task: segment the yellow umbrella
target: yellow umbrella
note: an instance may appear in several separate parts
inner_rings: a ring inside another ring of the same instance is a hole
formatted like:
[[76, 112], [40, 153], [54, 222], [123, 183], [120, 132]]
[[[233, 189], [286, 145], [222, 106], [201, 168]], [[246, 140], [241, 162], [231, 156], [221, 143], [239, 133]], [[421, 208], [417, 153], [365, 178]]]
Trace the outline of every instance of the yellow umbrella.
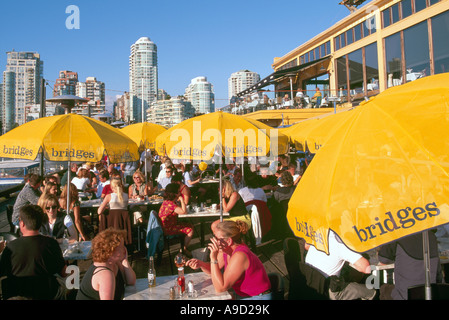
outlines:
[[288, 152], [288, 137], [277, 132], [279, 131], [258, 121], [219, 111], [212, 113], [196, 117], [186, 120], [162, 133], [156, 139], [156, 152], [161, 155], [166, 154], [173, 159], [188, 159], [206, 161], [210, 160], [217, 155], [217, 147], [222, 150], [220, 156], [239, 158], [240, 157], [256, 157], [265, 156], [270, 153], [284, 154]]
[[133, 140], [138, 146], [142, 146], [146, 149], [155, 150], [155, 143], [156, 137], [168, 129], [163, 126], [152, 123], [144, 122], [142, 123], [138, 123], [126, 126], [120, 130]]
[[[277, 154], [284, 154], [288, 152], [288, 140], [287, 136], [278, 133], [278, 130], [270, 127], [258, 121], [244, 118], [240, 116], [219, 111], [212, 113], [203, 115], [186, 120], [175, 126], [169, 129], [157, 137], [156, 142], [156, 151], [161, 155], [167, 154], [171, 159], [189, 159], [199, 161], [208, 161], [213, 160], [220, 165], [219, 191], [222, 189], [221, 169], [222, 161], [222, 156], [228, 158], [257, 157], [271, 157], [277, 161]], [[222, 211], [222, 200], [220, 196], [220, 220], [223, 220]]]
[[75, 114], [67, 114], [37, 119], [26, 123], [0, 136], [0, 157], [5, 157], [34, 160], [41, 151], [46, 159], [52, 161], [89, 161], [93, 162], [101, 160], [106, 153], [112, 163], [134, 161], [139, 160], [138, 147], [134, 142], [119, 130], [103, 122], [87, 117]]
[[420, 79], [386, 91], [348, 113], [347, 126], [340, 126], [316, 155], [301, 180], [290, 201], [287, 216], [290, 225], [296, 236], [303, 238], [318, 249], [328, 253], [328, 233], [330, 228], [336, 232], [351, 250], [362, 252], [411, 234], [423, 231], [449, 222], [449, 73]]
[[344, 111], [321, 118], [317, 119], [312, 119], [301, 122], [283, 130], [281, 132], [289, 137], [290, 143], [294, 144], [296, 148], [305, 151], [309, 151], [312, 153], [316, 153], [324, 144], [332, 136], [339, 126], [346, 126], [346, 120], [348, 119], [348, 115], [350, 110]]

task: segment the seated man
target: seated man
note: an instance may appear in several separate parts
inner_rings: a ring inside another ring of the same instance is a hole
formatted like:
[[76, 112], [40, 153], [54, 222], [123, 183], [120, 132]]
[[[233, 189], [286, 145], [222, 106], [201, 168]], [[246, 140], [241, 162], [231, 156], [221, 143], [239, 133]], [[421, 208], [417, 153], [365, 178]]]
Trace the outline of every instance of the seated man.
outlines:
[[[371, 272], [369, 261], [357, 253], [350, 250], [334, 232], [330, 231], [329, 236], [329, 256], [325, 252], [319, 251], [314, 247], [306, 244], [305, 248], [308, 250], [305, 261], [308, 264], [316, 268], [327, 277], [335, 276], [339, 277], [342, 269], [346, 261], [352, 264], [356, 270], [362, 273], [370, 274]], [[361, 283], [351, 282], [343, 284], [340, 288], [333, 288], [331, 280], [329, 292], [329, 296], [331, 300], [354, 300], [358, 299], [367, 300], [372, 300], [375, 296], [377, 292], [373, 289], [368, 289], [366, 285]]]
[[0, 276], [6, 276], [6, 289], [3, 293], [4, 297], [19, 296], [38, 300], [65, 299], [65, 293], [64, 288], [60, 286], [54, 274], [65, 275], [65, 271], [66, 265], [60, 248], [58, 243], [55, 239], [40, 234], [39, 230], [43, 222], [44, 214], [41, 208], [36, 205], [27, 205], [19, 209], [19, 225], [23, 236], [15, 240], [8, 242], [0, 257]]
[[42, 181], [42, 179], [39, 175], [35, 174], [30, 174], [28, 181], [18, 195], [15, 202], [13, 209], [12, 221], [16, 226], [20, 225], [18, 224], [19, 216], [19, 212], [22, 207], [26, 205], [32, 204], [37, 205], [39, 198], [41, 194], [40, 190], [40, 186]]
[[[380, 300], [408, 300], [408, 288], [413, 286], [425, 284], [425, 273], [423, 251], [423, 240], [422, 233], [417, 233], [400, 239], [391, 243], [381, 246], [378, 253], [379, 261], [383, 264], [387, 264], [394, 263], [394, 274], [395, 284], [385, 284], [380, 287]], [[429, 239], [431, 283], [441, 282], [442, 275], [441, 273], [437, 240], [435, 235], [432, 231], [428, 231]]]
[[159, 179], [158, 184], [158, 190], [165, 190], [166, 186], [171, 183], [171, 181], [174, 169], [172, 166], [165, 168], [165, 176]]

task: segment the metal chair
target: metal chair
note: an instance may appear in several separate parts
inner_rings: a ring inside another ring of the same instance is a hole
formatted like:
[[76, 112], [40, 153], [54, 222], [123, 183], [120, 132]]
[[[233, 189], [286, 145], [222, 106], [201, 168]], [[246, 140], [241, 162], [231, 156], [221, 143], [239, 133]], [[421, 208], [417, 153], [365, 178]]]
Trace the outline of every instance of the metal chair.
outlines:
[[5, 232], [0, 232], [0, 236], [3, 236], [6, 241], [9, 242], [14, 240], [20, 237], [18, 236], [20, 235], [15, 234], [17, 233]]
[[272, 272], [268, 274], [268, 275], [271, 285], [272, 299], [275, 300], [284, 300], [284, 295], [285, 291], [284, 280], [280, 274], [276, 272]]

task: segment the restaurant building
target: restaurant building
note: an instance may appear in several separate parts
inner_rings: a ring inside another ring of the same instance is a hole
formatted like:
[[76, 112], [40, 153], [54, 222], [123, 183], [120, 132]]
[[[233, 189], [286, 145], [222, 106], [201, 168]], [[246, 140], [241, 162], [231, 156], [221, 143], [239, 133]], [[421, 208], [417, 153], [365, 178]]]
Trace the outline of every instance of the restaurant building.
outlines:
[[323, 96], [340, 98], [340, 105], [353, 105], [390, 87], [399, 85], [423, 77], [449, 71], [449, 0], [373, 0], [360, 7], [328, 29], [279, 58], [274, 58], [273, 73], [239, 95], [243, 96], [269, 85], [274, 85], [277, 97], [294, 97], [299, 90], [309, 96], [313, 95], [317, 87], [321, 89]]

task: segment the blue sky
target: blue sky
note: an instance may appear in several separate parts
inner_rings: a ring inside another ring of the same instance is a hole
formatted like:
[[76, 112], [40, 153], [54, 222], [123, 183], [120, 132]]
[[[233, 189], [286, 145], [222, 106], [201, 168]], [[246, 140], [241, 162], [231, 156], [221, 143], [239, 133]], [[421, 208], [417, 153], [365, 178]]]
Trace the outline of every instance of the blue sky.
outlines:
[[[0, 5], [0, 72], [6, 69], [6, 51], [38, 51], [44, 61], [44, 76], [52, 87], [60, 70], [70, 70], [78, 72], [80, 81], [85, 81], [86, 77], [92, 76], [105, 83], [109, 103], [118, 95], [129, 90], [129, 61], [130, 47], [139, 37], [148, 36], [158, 47], [159, 88], [166, 90], [171, 95], [182, 95], [192, 78], [205, 75], [214, 87], [217, 108], [227, 105], [228, 94], [227, 81], [232, 73], [244, 69], [256, 72], [263, 78], [272, 73], [273, 58], [282, 56], [348, 15], [350, 10], [339, 4], [340, 0], [285, 0], [281, 2], [264, 0], [228, 0], [224, 1], [210, 0], [173, 1], [159, 0], [40, 0], [2, 1]], [[80, 29], [66, 29], [66, 20], [69, 16], [65, 9], [70, 5], [76, 5], [80, 12]], [[51, 90], [47, 87], [47, 97]]]

